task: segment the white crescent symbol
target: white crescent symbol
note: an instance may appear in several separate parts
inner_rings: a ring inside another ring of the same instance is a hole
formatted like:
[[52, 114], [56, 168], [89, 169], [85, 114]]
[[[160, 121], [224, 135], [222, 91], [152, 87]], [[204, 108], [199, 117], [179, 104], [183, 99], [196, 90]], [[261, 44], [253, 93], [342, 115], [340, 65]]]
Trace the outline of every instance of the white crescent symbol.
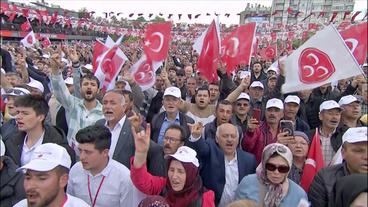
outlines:
[[321, 77], [326, 76], [328, 73], [328, 69], [322, 66], [320, 66], [317, 68], [317, 72], [318, 70], [322, 70], [325, 72], [318, 77]]
[[143, 80], [144, 76], [145, 78], [145, 73], [141, 72], [140, 72], [137, 74], [138, 76], [137, 80]]
[[350, 42], [352, 44], [352, 48], [351, 49], [349, 48], [351, 51], [353, 53], [358, 45], [358, 41], [355, 39], [353, 38], [349, 38], [344, 41], [346, 42]]
[[310, 77], [313, 76], [315, 71], [313, 67], [308, 65], [303, 67], [304, 69], [308, 69], [310, 71], [309, 75], [306, 75], [306, 77]]
[[312, 65], [317, 65], [319, 63], [319, 59], [315, 54], [311, 53], [307, 55], [307, 58], [311, 58], [310, 57], [314, 59], [315, 61], [316, 62]]
[[209, 41], [205, 50], [205, 53], [203, 54], [207, 54], [208, 50], [210, 46], [210, 42]]
[[150, 48], [152, 51], [157, 53], [162, 49], [164, 37], [162, 33], [159, 32], [155, 32], [151, 34], [152, 38], [154, 36], [158, 36], [160, 38], [160, 42], [159, 47], [155, 48], [157, 49]]
[[233, 58], [234, 57], [237, 55], [238, 51], [239, 44], [239, 40], [237, 37], [233, 37], [229, 39], [233, 41], [233, 53], [234, 54], [230, 55], [228, 49], [226, 54], [227, 55]]

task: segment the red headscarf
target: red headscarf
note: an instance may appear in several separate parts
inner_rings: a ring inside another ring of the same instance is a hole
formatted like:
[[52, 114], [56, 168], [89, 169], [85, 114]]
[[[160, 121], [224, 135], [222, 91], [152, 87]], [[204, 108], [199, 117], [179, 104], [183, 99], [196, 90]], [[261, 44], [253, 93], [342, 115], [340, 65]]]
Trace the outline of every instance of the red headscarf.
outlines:
[[[172, 207], [187, 207], [191, 205], [192, 203], [196, 203], [199, 196], [199, 192], [202, 188], [202, 181], [199, 175], [199, 172], [197, 167], [191, 163], [185, 163], [178, 160], [182, 164], [186, 172], [186, 179], [184, 187], [181, 191], [174, 191], [169, 180], [167, 180], [166, 185], [167, 192], [165, 195], [165, 197], [167, 201], [170, 205]], [[168, 166], [170, 166], [172, 160], [176, 159], [171, 157], [168, 161]]]

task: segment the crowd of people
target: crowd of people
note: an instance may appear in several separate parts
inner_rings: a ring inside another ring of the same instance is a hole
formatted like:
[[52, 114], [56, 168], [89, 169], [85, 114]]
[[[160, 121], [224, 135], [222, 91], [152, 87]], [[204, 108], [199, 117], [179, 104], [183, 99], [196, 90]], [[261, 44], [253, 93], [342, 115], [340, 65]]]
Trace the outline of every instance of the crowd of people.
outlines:
[[[367, 64], [361, 66], [365, 74], [323, 85], [312, 90], [304, 90], [288, 94], [282, 93], [281, 87], [285, 82], [284, 65], [281, 61], [278, 69], [271, 67], [271, 61], [254, 57], [249, 65], [239, 65], [235, 73], [228, 75], [224, 64], [219, 64], [217, 72], [219, 77], [217, 82], [208, 82], [196, 72], [198, 55], [192, 51], [192, 39], [174, 37], [165, 65], [155, 72], [156, 81], [153, 87], [143, 91], [133, 78], [130, 69], [143, 53], [139, 44], [121, 44], [121, 48], [128, 58], [117, 78], [114, 89], [106, 91], [101, 90], [99, 80], [92, 74], [93, 42], [73, 42], [69, 44], [54, 44], [47, 48], [25, 48], [14, 42], [4, 43], [1, 48], [1, 117], [0, 206], [170, 206], [175, 207], [198, 206], [258, 206], [277, 207], [306, 206], [321, 207], [344, 206], [367, 206], [368, 149], [367, 126], [368, 100]], [[320, 142], [324, 167], [316, 174], [308, 192], [301, 187], [304, 167], [309, 161], [307, 157], [313, 138]], [[291, 123], [290, 131], [285, 131], [281, 123]]]

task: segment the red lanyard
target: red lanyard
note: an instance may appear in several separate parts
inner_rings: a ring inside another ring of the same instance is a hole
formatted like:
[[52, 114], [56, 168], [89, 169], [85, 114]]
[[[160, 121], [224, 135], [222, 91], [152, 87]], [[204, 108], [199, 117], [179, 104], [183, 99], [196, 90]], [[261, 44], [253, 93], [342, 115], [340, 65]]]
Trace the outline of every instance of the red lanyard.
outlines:
[[68, 198], [66, 194], [63, 202], [61, 206], [62, 207], [64, 207], [65, 203], [66, 203]]
[[[92, 198], [90, 187], [90, 178], [88, 175], [88, 187], [89, 195], [92, 206], [93, 207], [95, 206], [98, 195], [100, 190], [105, 178], [105, 177], [104, 175], [100, 183], [95, 196], [94, 200]], [[93, 202], [91, 201], [93, 200]]]

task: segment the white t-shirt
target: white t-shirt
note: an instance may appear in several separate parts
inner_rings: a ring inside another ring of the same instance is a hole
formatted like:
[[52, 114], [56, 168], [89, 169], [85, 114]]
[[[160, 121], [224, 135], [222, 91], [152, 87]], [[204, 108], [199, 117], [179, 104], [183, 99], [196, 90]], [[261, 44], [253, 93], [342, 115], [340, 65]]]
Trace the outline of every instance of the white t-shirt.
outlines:
[[[75, 197], [68, 194], [67, 195], [67, 200], [63, 207], [91, 207], [87, 203], [80, 199]], [[27, 207], [27, 199], [23, 199], [13, 206], [14, 207]]]

